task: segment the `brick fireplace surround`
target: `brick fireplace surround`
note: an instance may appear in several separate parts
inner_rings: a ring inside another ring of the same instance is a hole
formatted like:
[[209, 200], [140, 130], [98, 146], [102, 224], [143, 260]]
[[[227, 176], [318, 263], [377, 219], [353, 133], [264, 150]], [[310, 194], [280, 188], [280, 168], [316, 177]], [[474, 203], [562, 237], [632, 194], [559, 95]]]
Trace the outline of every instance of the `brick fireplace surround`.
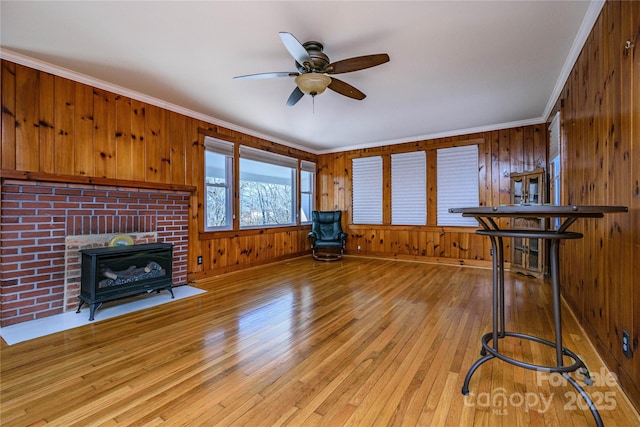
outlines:
[[0, 326], [6, 326], [64, 312], [65, 258], [65, 238], [69, 236], [118, 233], [156, 233], [158, 242], [173, 243], [173, 286], [184, 285], [187, 280], [188, 220], [190, 192], [182, 191], [143, 189], [97, 185], [72, 184], [4, 179], [2, 183], [0, 251], [0, 264], [2, 275], [0, 279]]

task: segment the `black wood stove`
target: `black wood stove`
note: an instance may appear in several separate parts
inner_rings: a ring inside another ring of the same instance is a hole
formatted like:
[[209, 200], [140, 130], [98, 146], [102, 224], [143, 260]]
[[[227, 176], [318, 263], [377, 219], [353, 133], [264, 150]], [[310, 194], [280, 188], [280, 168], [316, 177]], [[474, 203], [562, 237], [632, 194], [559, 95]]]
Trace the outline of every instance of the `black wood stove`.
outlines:
[[81, 250], [81, 284], [80, 303], [76, 313], [80, 313], [81, 307], [86, 302], [90, 307], [89, 321], [94, 320], [95, 310], [104, 302], [138, 294], [167, 289], [173, 299], [172, 282], [172, 261], [173, 245], [164, 243], [153, 243], [128, 246], [105, 247]]

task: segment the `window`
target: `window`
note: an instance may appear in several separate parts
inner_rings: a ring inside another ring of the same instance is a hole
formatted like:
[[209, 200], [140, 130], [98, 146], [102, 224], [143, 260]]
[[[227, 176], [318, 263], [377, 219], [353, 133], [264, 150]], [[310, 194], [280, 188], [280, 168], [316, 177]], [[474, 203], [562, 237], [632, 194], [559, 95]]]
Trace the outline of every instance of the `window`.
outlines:
[[311, 222], [311, 213], [314, 208], [314, 200], [315, 174], [316, 164], [308, 161], [301, 161], [300, 184], [300, 223], [302, 224]]
[[426, 225], [426, 152], [422, 151], [391, 155], [391, 195], [392, 199], [391, 204], [392, 209], [391, 216], [391, 220], [392, 224], [416, 225]]
[[[205, 187], [203, 204], [204, 208], [204, 231], [226, 230], [235, 228], [290, 225], [311, 223], [311, 212], [314, 208], [316, 163], [298, 159], [242, 145], [239, 146], [239, 158], [234, 158], [235, 143], [204, 136], [205, 152]], [[295, 208], [300, 204], [300, 212]]]
[[352, 161], [352, 171], [353, 223], [356, 224], [382, 224], [383, 218], [382, 212], [383, 198], [382, 171], [382, 156], [372, 156], [374, 157], [354, 158]]
[[[549, 128], [549, 137], [550, 145], [549, 149], [550, 167], [550, 203], [553, 205], [561, 205], [561, 196], [560, 187], [561, 183], [560, 176], [561, 167], [560, 156], [560, 112], [557, 112], [553, 119]], [[560, 228], [561, 218], [555, 218], [552, 222], [555, 229]]]
[[233, 159], [233, 144], [228, 142], [213, 139], [209, 137], [205, 137], [205, 221], [205, 230], [227, 229], [232, 227], [232, 199], [231, 195]]
[[240, 227], [290, 225], [295, 224], [295, 204], [297, 163], [296, 159], [241, 145], [239, 166], [240, 178], [239, 188], [240, 208]]
[[452, 214], [448, 212], [448, 208], [459, 207], [469, 207], [478, 206], [479, 200], [478, 155], [478, 145], [468, 145], [466, 146], [454, 147], [437, 150], [437, 225], [442, 226], [448, 225], [459, 226], [477, 226], [477, 222], [474, 218], [463, 217], [459, 214]]

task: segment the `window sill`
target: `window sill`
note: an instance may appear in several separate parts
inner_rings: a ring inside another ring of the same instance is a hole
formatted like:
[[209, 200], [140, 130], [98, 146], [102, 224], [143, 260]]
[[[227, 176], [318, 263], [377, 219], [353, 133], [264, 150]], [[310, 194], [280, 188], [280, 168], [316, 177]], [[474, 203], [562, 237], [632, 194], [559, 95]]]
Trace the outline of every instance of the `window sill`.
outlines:
[[231, 238], [236, 237], [269, 234], [274, 234], [308, 229], [311, 230], [311, 224], [303, 224], [301, 225], [275, 226], [269, 227], [259, 227], [245, 228], [238, 230], [231, 230], [209, 231], [199, 233], [199, 240], [207, 240], [223, 238]]
[[377, 229], [395, 231], [428, 231], [433, 232], [433, 231], [456, 232], [467, 232], [472, 233], [479, 229], [479, 225], [474, 227], [470, 226], [446, 226], [424, 225], [411, 225], [369, 224], [348, 224], [348, 230], [366, 230]]

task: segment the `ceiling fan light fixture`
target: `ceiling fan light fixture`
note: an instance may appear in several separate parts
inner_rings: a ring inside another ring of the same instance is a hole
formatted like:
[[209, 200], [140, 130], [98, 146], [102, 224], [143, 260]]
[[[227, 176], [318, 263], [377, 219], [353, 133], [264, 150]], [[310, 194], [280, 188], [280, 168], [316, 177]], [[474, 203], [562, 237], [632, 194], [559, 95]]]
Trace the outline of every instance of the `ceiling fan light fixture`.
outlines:
[[326, 89], [331, 83], [331, 78], [327, 75], [320, 73], [312, 72], [298, 75], [295, 79], [295, 82], [298, 87], [303, 93], [312, 95], [313, 96], [323, 93]]

